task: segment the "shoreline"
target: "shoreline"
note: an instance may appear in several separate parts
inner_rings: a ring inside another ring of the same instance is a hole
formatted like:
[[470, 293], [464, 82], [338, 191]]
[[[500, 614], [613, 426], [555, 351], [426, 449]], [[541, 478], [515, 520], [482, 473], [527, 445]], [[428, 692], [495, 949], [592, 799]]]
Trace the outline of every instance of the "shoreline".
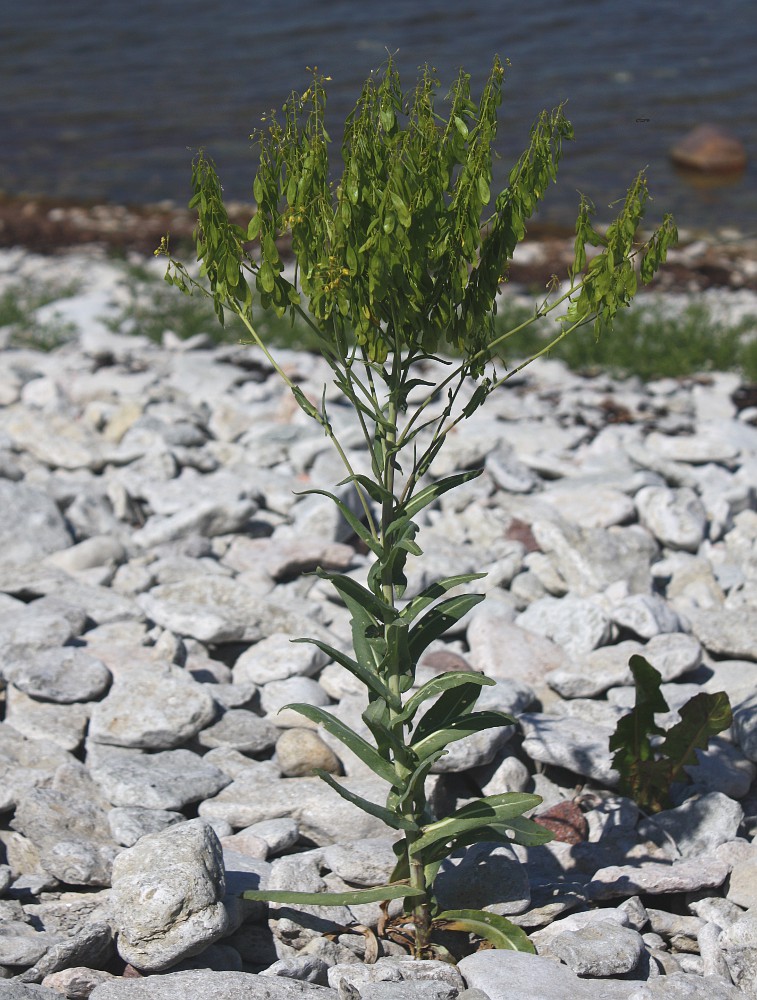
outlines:
[[[0, 193], [0, 248], [20, 247], [35, 253], [50, 255], [97, 246], [115, 255], [133, 252], [150, 256], [167, 232], [175, 249], [185, 254], [193, 249], [192, 236], [195, 220], [193, 212], [171, 202], [142, 205], [64, 201], [42, 197], [15, 197]], [[649, 288], [654, 290], [695, 293], [713, 287], [757, 291], [757, 234], [744, 234], [732, 229], [724, 229], [704, 236], [683, 230], [678, 247], [670, 251], [667, 262]], [[531, 225], [527, 237], [517, 249], [509, 270], [509, 283], [541, 289], [553, 274], [564, 274], [573, 258], [573, 233], [567, 228], [537, 223]], [[253, 207], [242, 203], [230, 203], [229, 212], [232, 221], [246, 225]]]

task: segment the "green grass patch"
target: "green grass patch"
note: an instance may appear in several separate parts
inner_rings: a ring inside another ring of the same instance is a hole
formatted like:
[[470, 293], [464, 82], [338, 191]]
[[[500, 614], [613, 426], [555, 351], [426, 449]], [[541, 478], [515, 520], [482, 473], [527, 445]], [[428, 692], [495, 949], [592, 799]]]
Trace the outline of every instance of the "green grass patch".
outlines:
[[[749, 381], [757, 381], [757, 315], [732, 326], [714, 321], [706, 305], [691, 303], [682, 312], [673, 314], [660, 304], [638, 303], [617, 315], [612, 333], [604, 332], [597, 341], [591, 326], [575, 331], [552, 350], [549, 356], [563, 360], [572, 370], [584, 373], [608, 372], [619, 377], [635, 375], [646, 380], [665, 377], [678, 377], [708, 371], [740, 370]], [[110, 324], [114, 329], [134, 331], [159, 343], [166, 330], [171, 330], [182, 340], [201, 332], [215, 343], [232, 343], [249, 340], [246, 329], [232, 316], [228, 316], [225, 328], [218, 326], [211, 300], [200, 295], [180, 296], [147, 268], [130, 266], [125, 277], [130, 301]], [[264, 341], [273, 347], [317, 351], [317, 337], [303, 319], [278, 318], [272, 310], [258, 310], [255, 315], [256, 328]], [[559, 331], [558, 325], [545, 320], [538, 322], [508, 339], [499, 355], [508, 367], [542, 349]], [[506, 299], [500, 305], [496, 323], [500, 335], [533, 317], [533, 308]]]
[[[153, 342], [160, 343], [165, 332], [169, 330], [181, 340], [187, 340], [198, 334], [206, 335], [212, 343], [217, 345], [249, 341], [249, 333], [238, 319], [227, 311], [225, 327], [221, 327], [217, 320], [211, 300], [199, 293], [192, 296], [180, 296], [153, 271], [141, 264], [127, 264], [124, 270], [123, 286], [127, 298], [115, 314], [105, 320], [107, 326], [115, 332], [132, 333], [145, 336]], [[255, 318], [255, 326], [262, 339], [271, 346], [305, 350], [316, 350], [316, 337], [304, 321], [277, 317], [273, 311], [258, 309]]]
[[45, 351], [51, 350], [72, 339], [78, 332], [75, 324], [55, 314], [42, 323], [37, 316], [37, 310], [56, 301], [74, 296], [80, 290], [78, 284], [72, 282], [66, 284], [47, 281], [35, 280], [16, 283], [5, 289], [0, 296], [0, 329], [6, 332], [5, 343], [12, 347], [25, 347]]
[[[613, 331], [604, 333], [597, 339], [591, 326], [577, 330], [550, 351], [549, 356], [563, 360], [572, 370], [585, 373], [606, 372], [622, 377], [635, 375], [645, 380], [667, 377], [677, 377], [710, 371], [740, 370], [749, 381], [757, 380], [757, 315], [749, 317], [734, 325], [715, 322], [707, 307], [698, 303], [690, 303], [680, 314], [671, 314], [659, 304], [638, 303], [616, 316]], [[558, 325], [539, 323], [511, 337], [501, 355], [508, 365], [537, 352], [559, 333]], [[506, 309], [498, 321], [503, 332], [527, 318], [529, 310], [517, 310], [511, 313]]]

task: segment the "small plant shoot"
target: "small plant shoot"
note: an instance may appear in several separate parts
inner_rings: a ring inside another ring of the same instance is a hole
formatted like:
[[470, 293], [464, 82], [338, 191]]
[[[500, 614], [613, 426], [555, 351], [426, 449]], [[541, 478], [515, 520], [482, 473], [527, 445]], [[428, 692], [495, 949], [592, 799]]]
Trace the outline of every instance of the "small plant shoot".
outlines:
[[662, 676], [643, 656], [631, 656], [630, 665], [636, 690], [636, 701], [632, 711], [620, 719], [610, 741], [610, 749], [614, 752], [613, 763], [620, 775], [620, 789], [633, 798], [642, 809], [654, 813], [672, 806], [671, 793], [676, 785], [688, 785], [692, 780], [685, 767], [699, 764], [695, 750], [706, 749], [710, 738], [729, 728], [732, 723], [732, 712], [727, 694], [699, 692], [679, 709], [680, 721], [666, 731], [656, 724], [655, 714], [668, 712], [669, 708], [661, 691]]
[[[186, 293], [210, 295], [220, 322], [228, 311], [239, 318], [307, 415], [319, 424], [342, 459], [346, 482], [357, 492], [359, 516], [337, 493], [328, 493], [372, 559], [365, 586], [349, 576], [324, 572], [351, 614], [352, 648], [348, 654], [317, 640], [309, 640], [363, 683], [369, 699], [363, 718], [373, 740], [363, 738], [324, 709], [306, 705], [291, 706], [343, 742], [387, 784], [384, 802], [366, 801], [325, 772], [320, 775], [332, 790], [396, 830], [396, 866], [389, 885], [346, 893], [254, 892], [246, 896], [291, 905], [404, 900], [405, 922], [416, 958], [444, 954], [434, 935], [444, 929], [488, 938], [496, 947], [533, 950], [525, 933], [503, 917], [484, 911], [439, 909], [433, 883], [442, 863], [456, 851], [479, 842], [538, 845], [552, 836], [523, 815], [541, 802], [536, 794], [508, 793], [483, 797], [446, 816], [433, 816], [426, 800], [425, 779], [452, 743], [484, 730], [514, 724], [503, 712], [475, 709], [482, 687], [494, 683], [481, 674], [454, 670], [415, 686], [416, 667], [425, 650], [459, 623], [483, 598], [469, 589], [480, 574], [451, 575], [406, 600], [406, 564], [422, 556], [416, 537], [420, 513], [480, 473], [472, 470], [435, 478], [434, 462], [454, 428], [473, 414], [520, 369], [586, 323], [607, 331], [617, 311], [631, 301], [639, 281], [650, 281], [677, 235], [669, 215], [644, 243], [635, 242], [648, 197], [643, 173], [632, 181], [616, 219], [602, 233], [592, 225], [590, 202], [580, 199], [570, 288], [547, 298], [526, 321], [507, 333], [495, 332], [496, 299], [514, 251], [556, 173], [564, 142], [574, 135], [561, 107], [539, 116], [501, 191], [493, 192], [492, 153], [505, 68], [497, 60], [478, 100], [472, 99], [469, 76], [461, 71], [444, 101], [433, 71], [425, 69], [412, 92], [405, 94], [391, 59], [381, 73], [370, 76], [343, 128], [341, 178], [330, 179], [325, 78], [316, 71], [305, 93], [293, 94], [255, 137], [260, 158], [252, 189], [258, 207], [246, 230], [230, 223], [213, 163], [201, 152], [193, 162], [193, 182], [199, 281], [178, 261], [170, 258], [166, 279]], [[356, 471], [329, 418], [325, 400], [310, 399], [293, 383], [255, 328], [258, 307], [307, 323], [361, 432], [369, 474]], [[547, 314], [560, 320], [552, 340], [519, 366], [497, 372], [491, 359], [503, 357], [509, 337]], [[296, 268], [286, 273], [281, 248], [286, 239]], [[599, 250], [586, 268], [586, 244]]]

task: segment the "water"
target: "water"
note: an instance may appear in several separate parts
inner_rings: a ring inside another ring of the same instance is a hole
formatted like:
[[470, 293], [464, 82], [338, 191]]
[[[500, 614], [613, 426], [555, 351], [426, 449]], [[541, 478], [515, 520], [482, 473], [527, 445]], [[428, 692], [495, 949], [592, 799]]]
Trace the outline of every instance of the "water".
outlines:
[[[639, 168], [648, 166], [654, 202], [649, 215], [673, 209], [680, 225], [707, 231], [730, 225], [745, 231], [757, 229], [757, 61], [757, 22], [753, 0], [572, 0], [414, 2], [389, 0], [369, 4], [348, 0], [283, 0], [276, 4], [241, 0], [65, 0], [0, 0], [0, 190], [10, 194], [39, 194], [57, 198], [143, 203], [167, 198], [182, 202], [188, 200], [190, 151], [203, 145], [216, 160], [228, 196], [249, 201], [254, 162], [248, 136], [265, 112], [279, 105], [290, 90], [308, 86], [306, 67], [316, 65], [331, 77], [328, 108], [334, 124], [348, 112], [366, 75], [393, 52], [406, 86], [412, 86], [418, 65], [433, 64], [446, 86], [462, 64], [472, 75], [476, 91], [485, 79], [495, 52], [511, 60], [502, 108], [497, 175], [501, 180], [527, 139], [529, 126], [540, 110], [565, 100], [578, 140], [566, 148], [558, 183], [540, 214], [540, 221], [568, 225], [574, 220], [578, 188], [593, 198], [603, 218]], [[747, 143], [751, 166], [736, 184], [697, 191], [675, 173], [667, 158], [670, 145], [702, 120], [729, 126]]]

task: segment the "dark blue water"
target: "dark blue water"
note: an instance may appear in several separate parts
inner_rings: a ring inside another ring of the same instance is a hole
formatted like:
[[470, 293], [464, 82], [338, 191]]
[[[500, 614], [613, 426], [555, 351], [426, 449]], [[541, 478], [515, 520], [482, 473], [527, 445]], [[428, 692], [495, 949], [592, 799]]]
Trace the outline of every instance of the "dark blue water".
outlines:
[[[420, 64], [431, 63], [447, 85], [463, 64], [477, 88], [484, 81], [495, 52], [511, 60], [501, 114], [499, 178], [504, 178], [539, 110], [565, 100], [578, 139], [565, 150], [560, 179], [541, 214], [542, 222], [571, 223], [580, 188], [592, 197], [605, 217], [638, 168], [648, 165], [655, 210], [673, 209], [680, 224], [704, 230], [730, 225], [747, 231], [757, 229], [757, 11], [753, 0], [517, 0], [452, 0], [448, 2], [317, 0], [270, 3], [233, 0], [0, 0], [0, 191], [66, 198], [142, 203], [168, 198], [183, 202], [188, 196], [190, 151], [203, 145], [215, 157], [228, 195], [249, 201], [254, 164], [248, 136], [265, 112], [280, 105], [290, 90], [307, 87], [306, 66], [316, 65], [333, 78], [329, 93], [334, 136], [367, 74], [393, 52], [408, 89]], [[747, 143], [751, 165], [738, 183], [706, 191], [694, 189], [669, 166], [667, 151], [691, 126], [709, 120], [730, 127]]]

